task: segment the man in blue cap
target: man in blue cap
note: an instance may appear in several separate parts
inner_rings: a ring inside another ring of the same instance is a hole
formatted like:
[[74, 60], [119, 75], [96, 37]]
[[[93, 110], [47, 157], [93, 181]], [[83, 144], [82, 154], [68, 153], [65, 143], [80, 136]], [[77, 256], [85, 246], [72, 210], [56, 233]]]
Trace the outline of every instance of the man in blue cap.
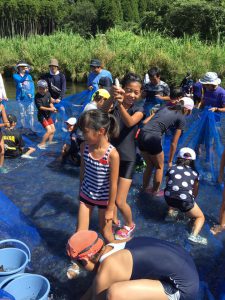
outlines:
[[101, 61], [97, 59], [92, 59], [90, 63], [91, 72], [90, 73], [88, 77], [87, 85], [89, 90], [97, 91], [99, 87], [99, 80], [103, 77], [107, 77], [112, 83], [112, 77], [111, 73], [107, 70], [103, 69], [102, 66]]

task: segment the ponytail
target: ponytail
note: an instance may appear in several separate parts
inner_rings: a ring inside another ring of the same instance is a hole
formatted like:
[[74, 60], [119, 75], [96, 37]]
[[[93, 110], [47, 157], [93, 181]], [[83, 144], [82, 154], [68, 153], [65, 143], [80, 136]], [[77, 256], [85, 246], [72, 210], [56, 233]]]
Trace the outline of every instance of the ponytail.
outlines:
[[89, 128], [94, 130], [97, 131], [101, 128], [104, 128], [106, 133], [110, 138], [118, 136], [119, 132], [119, 126], [115, 117], [101, 110], [97, 109], [92, 109], [81, 114], [81, 115], [78, 121], [78, 125], [82, 132], [85, 128]]
[[114, 138], [118, 137], [119, 133], [119, 126], [117, 120], [114, 115], [110, 114], [109, 113], [110, 125], [108, 131], [109, 138]]

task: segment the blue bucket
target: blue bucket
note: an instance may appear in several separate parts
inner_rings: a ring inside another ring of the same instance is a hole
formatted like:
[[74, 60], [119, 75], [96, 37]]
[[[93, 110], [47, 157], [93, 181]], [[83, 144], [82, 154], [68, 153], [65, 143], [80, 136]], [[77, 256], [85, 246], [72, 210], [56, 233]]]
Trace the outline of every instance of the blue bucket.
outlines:
[[23, 274], [16, 274], [6, 279], [1, 283], [0, 284], [0, 289], [1, 287], [5, 291], [11, 295], [17, 300], [48, 300], [48, 295], [50, 291], [50, 284], [48, 280], [44, 277], [40, 275], [34, 274], [25, 273]]
[[22, 242], [18, 240], [12, 239], [8, 239], [6, 240], [0, 241], [0, 245], [5, 244], [11, 244], [9, 245], [15, 244], [19, 247], [23, 248], [21, 249], [8, 246], [5, 248], [0, 249], [0, 266], [3, 266], [4, 271], [0, 272], [0, 283], [4, 281], [7, 278], [15, 274], [17, 274], [24, 273], [25, 269], [31, 258], [30, 250], [29, 249], [27, 245]]

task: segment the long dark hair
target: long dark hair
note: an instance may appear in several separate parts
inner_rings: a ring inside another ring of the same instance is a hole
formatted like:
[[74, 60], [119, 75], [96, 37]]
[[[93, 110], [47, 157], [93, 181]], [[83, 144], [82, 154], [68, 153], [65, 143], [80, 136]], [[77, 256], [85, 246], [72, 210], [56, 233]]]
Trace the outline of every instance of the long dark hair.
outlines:
[[182, 166], [182, 167], [186, 168], [190, 167], [191, 169], [199, 174], [197, 170], [196, 169], [194, 160], [182, 158], [178, 157], [176, 161], [176, 165], [178, 166]]
[[105, 129], [107, 135], [111, 138], [117, 137], [119, 134], [119, 127], [118, 123], [116, 119], [113, 115], [109, 114], [98, 109], [94, 109], [87, 111], [82, 114], [81, 115], [78, 121], [78, 125], [82, 132], [86, 128], [90, 128], [96, 131], [97, 131], [101, 128]]

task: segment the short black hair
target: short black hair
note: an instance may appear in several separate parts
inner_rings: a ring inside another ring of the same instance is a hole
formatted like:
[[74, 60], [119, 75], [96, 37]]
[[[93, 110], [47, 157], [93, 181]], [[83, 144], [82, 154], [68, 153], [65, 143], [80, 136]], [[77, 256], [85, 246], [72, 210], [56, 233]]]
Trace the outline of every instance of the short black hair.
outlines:
[[16, 116], [12, 114], [8, 114], [7, 117], [8, 120], [10, 124], [18, 122], [17, 121], [17, 120]]
[[157, 67], [153, 67], [149, 69], [148, 72], [149, 77], [154, 77], [155, 76], [159, 77], [161, 74], [161, 70]]

